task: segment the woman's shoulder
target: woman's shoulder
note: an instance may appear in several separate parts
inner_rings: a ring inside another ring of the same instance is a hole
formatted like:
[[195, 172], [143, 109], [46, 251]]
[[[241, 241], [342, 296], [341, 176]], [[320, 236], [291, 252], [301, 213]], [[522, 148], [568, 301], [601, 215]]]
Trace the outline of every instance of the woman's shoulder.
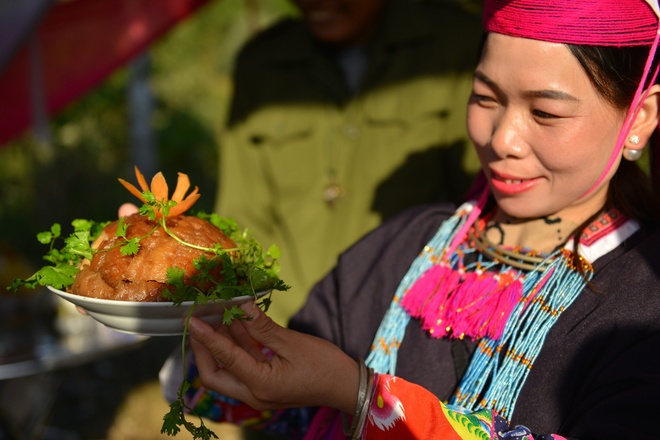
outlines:
[[[620, 246], [594, 263], [594, 277], [592, 281], [593, 291], [591, 296], [592, 300], [600, 304], [601, 313], [611, 308], [614, 316], [624, 316], [628, 319], [660, 323], [660, 230], [641, 229], [629, 238]], [[620, 309], [625, 309], [626, 313], [620, 313]]]
[[622, 273], [622, 277], [636, 283], [642, 282], [648, 289], [652, 290], [652, 294], [660, 301], [660, 229], [651, 230], [643, 229], [638, 232], [637, 236], [631, 237], [630, 243], [625, 244], [626, 250], [625, 254], [618, 258], [615, 264]]
[[[616, 248], [595, 262], [594, 267], [597, 273], [608, 273], [612, 275], [616, 274], [620, 280], [633, 279], [639, 279], [641, 275], [647, 275], [660, 283], [660, 229], [641, 228], [626, 239]], [[629, 271], [631, 266], [637, 267], [637, 270]]]

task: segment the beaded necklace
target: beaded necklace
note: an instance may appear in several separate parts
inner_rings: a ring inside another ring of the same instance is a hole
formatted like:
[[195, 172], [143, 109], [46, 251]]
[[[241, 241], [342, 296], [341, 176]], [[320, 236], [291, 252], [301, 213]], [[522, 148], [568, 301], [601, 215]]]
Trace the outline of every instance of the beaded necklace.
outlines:
[[[484, 241], [478, 229], [471, 226], [484, 203], [483, 197], [480, 203], [470, 202], [463, 204], [439, 229], [412, 264], [400, 284], [375, 336], [367, 362], [378, 373], [395, 374], [398, 351], [410, 319], [420, 319], [423, 328], [434, 338], [468, 338], [480, 341], [450, 403], [472, 410], [490, 407], [508, 420], [513, 413], [518, 396], [551, 328], [565, 309], [569, 307], [594, 275], [590, 262], [617, 246], [639, 228], [638, 224], [613, 210], [591, 225], [592, 237], [609, 239], [588, 250], [589, 260], [580, 259], [576, 262], [568, 246], [546, 255], [505, 251], [492, 247], [482, 248]], [[590, 241], [581, 239], [581, 246]], [[582, 264], [582, 273], [575, 265]]]

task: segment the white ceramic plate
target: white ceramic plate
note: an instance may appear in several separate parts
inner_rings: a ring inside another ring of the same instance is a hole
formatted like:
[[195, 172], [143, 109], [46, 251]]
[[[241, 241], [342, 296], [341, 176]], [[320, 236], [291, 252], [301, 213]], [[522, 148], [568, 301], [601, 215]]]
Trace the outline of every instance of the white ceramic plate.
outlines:
[[[170, 336], [183, 334], [184, 322], [194, 301], [187, 301], [176, 307], [172, 302], [140, 302], [109, 300], [86, 297], [65, 292], [49, 286], [50, 290], [64, 299], [86, 310], [89, 315], [100, 323], [121, 332], [154, 336]], [[251, 296], [241, 296], [228, 301], [218, 301], [196, 306], [193, 314], [212, 325], [221, 324], [224, 310], [235, 305], [239, 305], [255, 298]], [[259, 292], [256, 297], [261, 297], [270, 291]]]

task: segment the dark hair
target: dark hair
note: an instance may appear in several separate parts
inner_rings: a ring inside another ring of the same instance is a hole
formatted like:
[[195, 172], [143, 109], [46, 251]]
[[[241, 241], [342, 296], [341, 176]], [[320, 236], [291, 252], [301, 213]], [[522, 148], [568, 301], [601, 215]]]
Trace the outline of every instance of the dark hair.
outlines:
[[[627, 110], [631, 104], [643, 72], [650, 48], [646, 46], [628, 47], [606, 47], [600, 46], [566, 45], [578, 60], [596, 89], [606, 100], [617, 108]], [[660, 224], [660, 177], [642, 170], [636, 162], [631, 162], [624, 159], [610, 182], [606, 205], [606, 209], [616, 208], [645, 226], [656, 227]], [[657, 131], [651, 141], [656, 154], [660, 154], [660, 146]], [[596, 215], [582, 225], [578, 230], [582, 230], [595, 219]]]

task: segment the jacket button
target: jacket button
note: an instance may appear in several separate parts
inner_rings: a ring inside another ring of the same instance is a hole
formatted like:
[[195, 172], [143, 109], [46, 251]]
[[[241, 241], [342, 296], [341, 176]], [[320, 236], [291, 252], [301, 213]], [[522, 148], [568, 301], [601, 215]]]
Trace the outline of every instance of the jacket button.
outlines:
[[356, 126], [352, 124], [346, 124], [344, 127], [344, 132], [346, 136], [349, 140], [357, 140], [360, 136], [360, 129]]

